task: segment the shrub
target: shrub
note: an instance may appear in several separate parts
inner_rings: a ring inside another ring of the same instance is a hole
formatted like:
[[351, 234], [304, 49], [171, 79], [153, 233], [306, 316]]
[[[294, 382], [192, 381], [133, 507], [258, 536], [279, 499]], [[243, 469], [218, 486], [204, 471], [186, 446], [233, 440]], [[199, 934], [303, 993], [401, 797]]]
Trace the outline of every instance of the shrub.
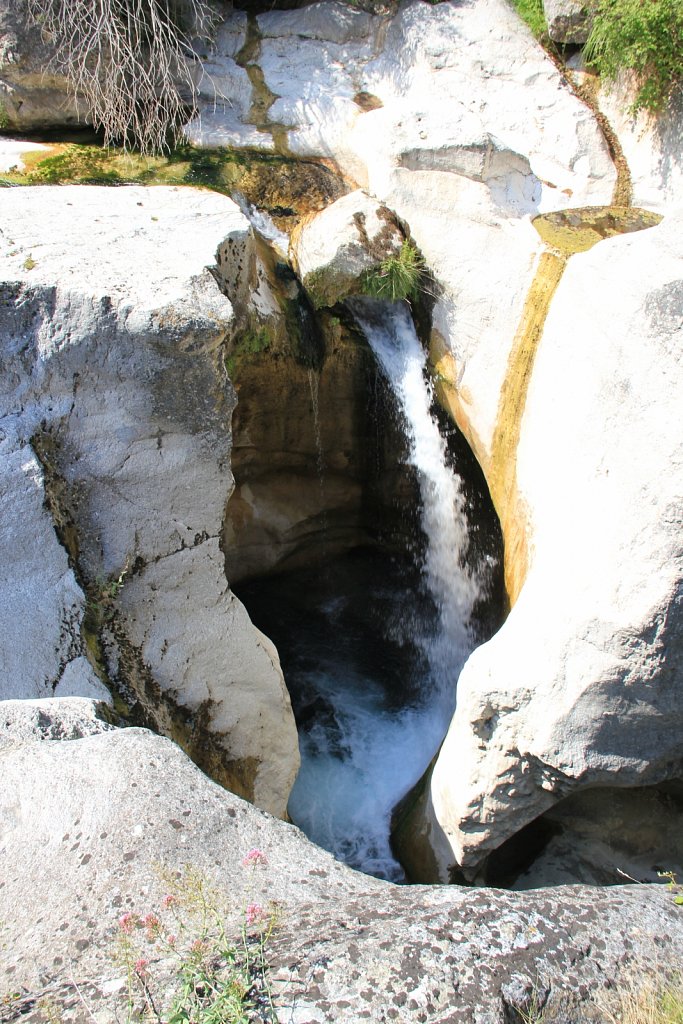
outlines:
[[[92, 123], [104, 132], [105, 144], [118, 141], [125, 149], [136, 144], [144, 153], [168, 150], [171, 141], [177, 139], [188, 108], [195, 108], [196, 90], [192, 74], [192, 52], [183, 28], [180, 6], [170, 0], [28, 0], [29, 17], [50, 37], [55, 50], [52, 67], [67, 77], [75, 95], [85, 100]], [[203, 35], [208, 32], [212, 19], [204, 0], [183, 0], [189, 30]]]
[[600, 74], [613, 79], [624, 69], [633, 71], [640, 85], [632, 109], [634, 113], [641, 109], [656, 113], [663, 110], [676, 93], [680, 93], [683, 87], [683, 3], [679, 0], [592, 0], [593, 24], [584, 54]]
[[405, 300], [413, 301], [417, 299], [425, 275], [424, 260], [412, 242], [404, 240], [398, 253], [388, 257], [380, 263], [378, 267], [365, 273], [362, 283], [362, 291], [366, 294], [378, 298], [392, 301]]

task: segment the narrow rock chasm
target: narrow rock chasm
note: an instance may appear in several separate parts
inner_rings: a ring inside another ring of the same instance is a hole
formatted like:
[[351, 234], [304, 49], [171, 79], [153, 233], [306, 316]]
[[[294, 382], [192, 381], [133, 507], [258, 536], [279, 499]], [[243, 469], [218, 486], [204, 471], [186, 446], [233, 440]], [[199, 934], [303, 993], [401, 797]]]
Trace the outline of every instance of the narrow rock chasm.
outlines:
[[[231, 364], [239, 402], [233, 418], [233, 465], [236, 487], [227, 507], [223, 541], [228, 577], [256, 625], [277, 645], [299, 729], [302, 767], [289, 802], [289, 816], [310, 838], [356, 868], [396, 881], [410, 880], [391, 848], [391, 816], [395, 805], [420, 780], [442, 741], [454, 708], [457, 674], [471, 648], [498, 629], [504, 614], [501, 532], [481, 471], [460, 433], [434, 405], [425, 357], [405, 308], [380, 302], [347, 315], [318, 314], [319, 364], [264, 347]], [[409, 388], [422, 389], [419, 432], [426, 425], [443, 449], [444, 466], [432, 480], [429, 453], [416, 454], [415, 426], [407, 422], [405, 398], [374, 355], [366, 336], [393, 320], [401, 331], [409, 324], [417, 360]], [[445, 551], [433, 534], [439, 530], [439, 500], [470, 525], [460, 551]], [[452, 598], [433, 581], [440, 573], [462, 575], [468, 606], [445, 608]], [[438, 495], [449, 479], [456, 481], [452, 495]]]

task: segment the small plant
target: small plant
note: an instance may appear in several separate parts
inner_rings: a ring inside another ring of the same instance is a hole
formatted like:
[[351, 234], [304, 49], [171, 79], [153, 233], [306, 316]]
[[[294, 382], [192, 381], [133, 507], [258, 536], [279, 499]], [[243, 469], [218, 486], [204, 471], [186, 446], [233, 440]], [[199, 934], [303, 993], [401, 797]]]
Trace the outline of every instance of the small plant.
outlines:
[[[127, 972], [127, 1022], [150, 1020], [167, 1024], [247, 1024], [251, 1021], [276, 1021], [267, 981], [266, 946], [278, 918], [274, 903], [266, 907], [250, 902], [242, 910], [241, 923], [231, 936], [226, 925], [229, 914], [220, 897], [199, 872], [187, 866], [182, 873], [160, 872], [168, 890], [158, 910], [142, 914], [127, 912], [119, 919], [115, 959]], [[261, 850], [251, 850], [243, 861], [244, 867], [252, 871], [268, 862]]]
[[544, 42], [548, 40], [547, 29], [547, 24], [543, 4], [543, 0], [512, 0], [512, 4], [521, 18], [523, 19], [537, 39]]
[[26, 258], [23, 263], [23, 268], [27, 271], [32, 271], [37, 265], [37, 263], [30, 254]]
[[652, 113], [661, 112], [676, 94], [680, 95], [683, 90], [683, 5], [680, 0], [591, 0], [592, 28], [584, 52], [585, 56], [601, 75], [614, 80], [622, 69], [634, 72], [639, 86], [632, 108], [633, 114], [643, 109]]
[[673, 871], [659, 871], [657, 876], [667, 879], [668, 883], [668, 888], [674, 895], [673, 902], [679, 906], [683, 906], [683, 885], [679, 884]]
[[114, 605], [124, 585], [126, 576], [128, 572], [128, 564], [127, 562], [120, 574], [108, 578], [101, 575], [97, 577], [94, 584], [88, 588], [88, 611], [101, 623], [111, 622], [114, 612]]
[[679, 974], [667, 979], [653, 978], [637, 979], [622, 985], [599, 1005], [599, 1009], [609, 1024], [683, 1024], [683, 979]]
[[412, 301], [417, 299], [425, 275], [424, 260], [413, 243], [406, 239], [404, 240], [398, 253], [383, 260], [378, 267], [366, 272], [362, 281], [362, 290], [365, 294], [378, 298], [393, 301], [405, 300]]

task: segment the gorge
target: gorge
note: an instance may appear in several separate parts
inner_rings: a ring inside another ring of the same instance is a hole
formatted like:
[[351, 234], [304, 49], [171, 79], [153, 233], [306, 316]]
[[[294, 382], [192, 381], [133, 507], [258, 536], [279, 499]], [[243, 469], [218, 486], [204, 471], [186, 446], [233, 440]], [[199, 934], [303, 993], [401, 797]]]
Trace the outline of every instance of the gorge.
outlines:
[[[681, 710], [681, 216], [680, 112], [674, 108], [656, 126], [613, 118], [631, 175], [616, 171], [599, 119], [573, 88], [584, 71], [561, 74], [502, 0], [427, 5], [413, 1], [375, 13], [330, 2], [253, 14], [222, 9], [213, 42], [196, 42], [200, 111], [184, 128], [191, 147], [162, 160], [63, 144], [31, 151], [21, 132], [51, 125], [64, 132], [76, 115], [59, 80], [38, 77], [39, 43], [1, 8], [0, 96], [13, 130], [0, 195], [2, 244], [0, 477], [2, 577], [2, 922], [9, 1019], [46, 1020], [40, 999], [54, 999], [66, 1019], [117, 1020], [125, 986], [108, 953], [119, 916], [165, 895], [155, 864], [181, 874], [191, 863], [239, 907], [276, 900], [284, 917], [272, 956], [274, 1017], [283, 1021], [522, 1021], [538, 1001], [555, 1021], [591, 1020], [596, 999], [634, 970], [681, 969], [681, 912], [666, 886], [619, 886], [683, 874]], [[406, 251], [419, 270], [410, 301], [375, 296]], [[261, 875], [243, 864], [250, 848], [268, 861]], [[330, 789], [343, 777], [341, 803], [333, 809]]]

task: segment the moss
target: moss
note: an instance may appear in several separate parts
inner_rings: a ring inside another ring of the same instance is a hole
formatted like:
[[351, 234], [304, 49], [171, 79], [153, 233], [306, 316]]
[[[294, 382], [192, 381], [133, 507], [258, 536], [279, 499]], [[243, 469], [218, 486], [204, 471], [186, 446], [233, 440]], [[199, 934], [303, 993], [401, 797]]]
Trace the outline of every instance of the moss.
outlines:
[[198, 149], [185, 145], [164, 156], [145, 156], [137, 152], [80, 143], [51, 145], [47, 151], [38, 151], [22, 156], [26, 170], [8, 172], [2, 179], [9, 184], [34, 185], [72, 183], [115, 185], [130, 183], [203, 187], [228, 195], [238, 192], [255, 205], [268, 211], [279, 225], [288, 229], [302, 216], [321, 210], [348, 190], [338, 177], [328, 169], [312, 162], [257, 152], [225, 149], [216, 150]]
[[231, 379], [238, 373], [239, 367], [244, 361], [259, 355], [269, 350], [272, 344], [271, 336], [265, 327], [255, 327], [250, 325], [242, 331], [238, 333], [233, 341], [230, 352], [225, 361], [226, 370]]
[[543, 240], [565, 255], [586, 251], [603, 239], [617, 235], [641, 230], [655, 226], [661, 222], [662, 217], [658, 214], [640, 209], [613, 206], [580, 208], [555, 212], [538, 216], [533, 221], [534, 226]]

